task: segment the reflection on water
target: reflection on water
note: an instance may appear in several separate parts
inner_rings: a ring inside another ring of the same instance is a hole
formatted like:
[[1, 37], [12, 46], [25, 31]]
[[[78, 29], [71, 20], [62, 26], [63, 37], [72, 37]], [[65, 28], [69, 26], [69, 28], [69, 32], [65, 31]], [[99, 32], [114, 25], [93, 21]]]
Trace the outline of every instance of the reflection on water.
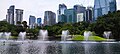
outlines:
[[35, 42], [27, 43], [29, 42], [20, 43], [11, 42], [7, 43], [4, 43], [6, 44], [2, 43], [0, 45], [0, 54], [102, 54], [100, 53], [105, 54], [120, 54], [120, 43], [78, 43], [80, 42], [73, 43], [62, 43], [58, 42], [54, 43], [43, 43]]

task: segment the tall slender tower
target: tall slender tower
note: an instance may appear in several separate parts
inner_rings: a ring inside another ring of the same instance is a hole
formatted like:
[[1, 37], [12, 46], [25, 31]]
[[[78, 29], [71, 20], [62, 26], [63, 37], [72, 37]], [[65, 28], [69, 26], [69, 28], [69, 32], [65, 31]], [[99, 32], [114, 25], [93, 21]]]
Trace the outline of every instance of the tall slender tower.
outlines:
[[87, 7], [86, 11], [85, 12], [85, 19], [83, 19], [87, 22], [92, 22], [93, 20], [93, 7]]
[[67, 8], [68, 7], [64, 4], [59, 4], [58, 17], [58, 22], [66, 22], [65, 19], [66, 18], [64, 14], [64, 12]]
[[8, 23], [16, 25], [18, 21], [21, 22], [22, 22], [23, 18], [23, 10], [21, 9], [15, 9], [15, 7], [16, 6], [12, 5], [8, 8], [10, 9], [7, 9], [7, 13], [6, 18], [8, 20], [6, 20]]
[[84, 18], [85, 13], [84, 15], [86, 9], [87, 8], [82, 5], [74, 5], [74, 9], [77, 17], [76, 21], [77, 19], [77, 23], [78, 22], [84, 21], [85, 17]]
[[92, 20], [97, 20], [97, 17], [101, 16], [105, 14], [108, 14], [108, 12], [113, 12], [117, 10], [116, 5], [116, 0], [95, 0], [94, 3], [94, 19]]
[[37, 25], [40, 26], [42, 25], [42, 19], [41, 18], [37, 18]]
[[15, 24], [17, 24], [17, 22], [22, 22], [23, 20], [23, 10], [19, 9], [16, 9], [16, 17]]
[[14, 12], [15, 6], [13, 4], [12, 7], [11, 5], [7, 11], [7, 17], [6, 15], [7, 19], [6, 17], [8, 23], [13, 24], [14, 24]]
[[76, 21], [76, 14], [74, 9], [73, 8], [71, 9], [66, 9], [65, 11], [65, 15], [67, 19], [66, 18], [67, 23], [75, 23]]
[[31, 28], [35, 28], [36, 17], [31, 15], [29, 17], [29, 27]]
[[44, 23], [45, 27], [47, 24], [47, 26], [51, 26], [55, 24], [56, 24], [56, 14], [54, 12], [50, 11], [45, 11], [44, 19]]

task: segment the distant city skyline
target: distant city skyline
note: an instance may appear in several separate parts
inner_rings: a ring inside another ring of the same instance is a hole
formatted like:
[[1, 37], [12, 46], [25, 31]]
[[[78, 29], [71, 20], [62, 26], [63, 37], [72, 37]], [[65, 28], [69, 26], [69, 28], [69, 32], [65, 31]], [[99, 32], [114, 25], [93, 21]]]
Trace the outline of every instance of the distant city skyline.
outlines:
[[[47, 11], [52, 11], [56, 13], [57, 15], [57, 12], [59, 4], [65, 3], [64, 4], [69, 8], [67, 9], [72, 8], [73, 8], [73, 6], [77, 4], [81, 5], [81, 4], [86, 7], [88, 6], [92, 6], [92, 8], [94, 4], [94, 0], [75, 0], [77, 1], [73, 0], [68, 0], [70, 1], [66, 0], [1, 0], [0, 3], [1, 4], [0, 7], [0, 20], [6, 19], [7, 10], [11, 5], [15, 5], [15, 8], [18, 9], [23, 9], [24, 11], [23, 16], [23, 20], [29, 22], [28, 19], [29, 21], [29, 16], [32, 15], [38, 18], [40, 18], [38, 17], [42, 18], [43, 21], [44, 17], [44, 12]], [[117, 0], [117, 10], [120, 10], [119, 4], [120, 6], [120, 0]]]

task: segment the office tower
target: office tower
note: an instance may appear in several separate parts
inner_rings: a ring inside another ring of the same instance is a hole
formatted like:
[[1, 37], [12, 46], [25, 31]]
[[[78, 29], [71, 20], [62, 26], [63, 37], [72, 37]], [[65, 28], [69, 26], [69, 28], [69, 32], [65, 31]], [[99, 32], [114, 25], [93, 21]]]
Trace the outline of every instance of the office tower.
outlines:
[[77, 22], [81, 22], [84, 21], [84, 13], [78, 13], [77, 16]]
[[29, 20], [29, 24], [30, 28], [35, 28], [36, 17], [31, 15], [30, 14]]
[[75, 9], [66, 9], [65, 11], [65, 15], [67, 19], [67, 23], [75, 23], [76, 21], [76, 14], [74, 10]]
[[16, 9], [16, 17], [15, 24], [16, 26], [17, 22], [21, 22], [22, 24], [23, 18], [23, 10], [19, 9]]
[[87, 8], [82, 5], [74, 5], [74, 9], [77, 14], [80, 13], [84, 13], [86, 9]]
[[16, 9], [15, 11], [15, 6], [13, 5], [8, 8], [10, 9], [7, 9], [6, 21], [11, 24], [12, 24], [16, 25], [18, 21], [19, 22], [22, 22], [23, 18], [23, 10], [19, 9]]
[[41, 18], [37, 18], [37, 25], [40, 26], [42, 25], [42, 19]]
[[15, 6], [13, 5], [8, 8], [10, 9], [7, 9], [7, 16], [6, 14], [7, 19], [6, 17], [8, 23], [13, 24], [14, 24], [14, 12]]
[[58, 17], [58, 22], [65, 22], [64, 17], [65, 19], [64, 15], [64, 12], [67, 8], [68, 7], [64, 4], [59, 4]]
[[58, 15], [59, 21], [60, 22], [68, 23], [67, 22], [67, 18], [65, 14], [61, 14], [63, 15]]
[[46, 25], [50, 26], [56, 24], [56, 14], [54, 12], [50, 11], [45, 11], [44, 20], [44, 25]]
[[84, 21], [85, 17], [85, 13], [86, 7], [85, 7], [82, 5], [74, 5], [74, 9], [77, 16], [77, 22], [81, 22]]
[[91, 7], [87, 7], [86, 11], [85, 12], [85, 19], [83, 19], [87, 22], [92, 22], [93, 20], [93, 8]]
[[68, 7], [64, 4], [59, 4], [59, 8], [58, 12], [59, 10], [58, 14], [60, 15], [64, 14], [64, 10], [68, 9], [66, 8]]
[[94, 3], [94, 21], [98, 19], [96, 18], [105, 14], [108, 14], [108, 12], [112, 12], [116, 11], [117, 7], [116, 9], [116, 0], [95, 0]]

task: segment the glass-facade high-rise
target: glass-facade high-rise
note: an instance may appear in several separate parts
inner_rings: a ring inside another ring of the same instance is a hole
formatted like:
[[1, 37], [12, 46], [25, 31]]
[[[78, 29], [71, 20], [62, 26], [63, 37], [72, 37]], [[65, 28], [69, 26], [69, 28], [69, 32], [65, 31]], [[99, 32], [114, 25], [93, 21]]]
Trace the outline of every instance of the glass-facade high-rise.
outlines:
[[87, 8], [85, 12], [85, 16], [84, 21], [88, 22], [92, 22], [93, 20], [93, 7], [87, 7]]
[[56, 24], [56, 14], [54, 12], [50, 11], [45, 11], [44, 19], [44, 23], [45, 27], [47, 24], [47, 26], [51, 26], [55, 24]]
[[59, 20], [58, 18], [59, 21], [57, 22], [62, 22], [67, 23], [67, 20], [66, 15], [62, 14], [63, 15], [58, 15]]
[[31, 16], [30, 14], [29, 20], [29, 24], [30, 28], [35, 28], [36, 17], [35, 16]]
[[58, 13], [60, 15], [64, 14], [64, 10], [68, 9], [66, 8], [68, 7], [64, 4], [59, 4], [59, 8]]
[[23, 20], [23, 10], [21, 9], [16, 9], [16, 17], [15, 24], [16, 26], [17, 22], [22, 22]]
[[82, 13], [84, 13], [86, 9], [87, 8], [81, 5], [74, 5], [74, 9], [77, 14]]
[[37, 18], [37, 22], [38, 26], [41, 26], [42, 22], [42, 19], [41, 18]]
[[66, 9], [65, 11], [65, 15], [67, 19], [67, 23], [75, 23], [77, 19], [76, 18], [76, 14], [74, 9]]
[[94, 3], [94, 19], [92, 20], [97, 20], [97, 17], [101, 16], [105, 14], [108, 14], [109, 10], [111, 12], [113, 12], [117, 10], [116, 5], [116, 0], [95, 0]]
[[74, 5], [74, 9], [77, 17], [76, 21], [77, 19], [77, 22], [85, 21], [84, 20], [85, 16], [84, 18], [85, 13], [84, 15], [86, 9], [87, 8], [82, 5]]
[[11, 5], [7, 11], [7, 18], [6, 18], [8, 23], [13, 24], [14, 24], [14, 12], [15, 6], [13, 4], [12, 7]]
[[12, 5], [8, 8], [10, 9], [7, 9], [6, 21], [11, 24], [17, 25], [18, 20], [20, 22], [22, 22], [23, 18], [23, 10], [21, 9], [15, 9], [15, 7], [16, 6]]
[[64, 12], [67, 8], [68, 7], [64, 4], [59, 4], [58, 17], [58, 22], [67, 22], [64, 20], [62, 20], [66, 18], [64, 14]]

